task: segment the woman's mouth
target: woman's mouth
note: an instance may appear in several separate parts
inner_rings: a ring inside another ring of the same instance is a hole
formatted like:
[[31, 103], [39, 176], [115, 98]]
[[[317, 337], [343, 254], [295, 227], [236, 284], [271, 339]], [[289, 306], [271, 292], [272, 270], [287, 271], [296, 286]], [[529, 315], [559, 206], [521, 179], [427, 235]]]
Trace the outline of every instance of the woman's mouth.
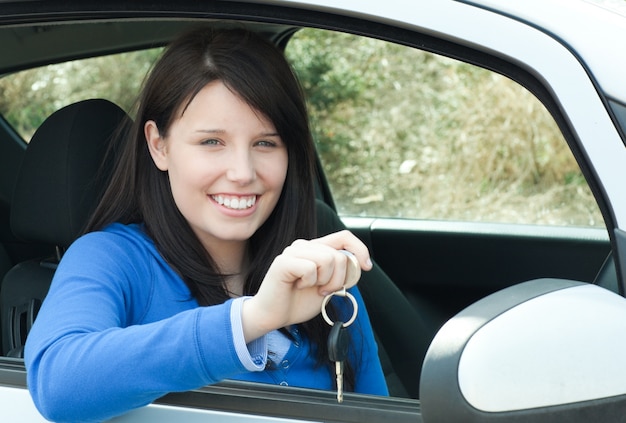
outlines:
[[220, 195], [211, 195], [211, 198], [219, 204], [227, 208], [235, 210], [242, 210], [250, 208], [254, 206], [256, 202], [256, 195], [244, 196]]

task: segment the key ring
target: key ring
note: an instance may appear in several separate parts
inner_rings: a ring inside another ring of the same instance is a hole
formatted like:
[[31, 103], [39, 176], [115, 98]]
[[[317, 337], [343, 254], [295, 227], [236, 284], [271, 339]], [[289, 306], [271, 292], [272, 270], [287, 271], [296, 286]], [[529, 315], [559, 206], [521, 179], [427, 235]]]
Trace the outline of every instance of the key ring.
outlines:
[[333, 296], [337, 296], [346, 297], [352, 302], [353, 308], [353, 313], [351, 318], [346, 322], [343, 325], [344, 328], [350, 326], [355, 320], [357, 316], [358, 310], [358, 305], [356, 300], [354, 296], [350, 293], [349, 293], [344, 286], [342, 289], [332, 293], [326, 296], [323, 301], [321, 311], [324, 319], [331, 327], [335, 324], [329, 317], [326, 310], [326, 307], [328, 303]]

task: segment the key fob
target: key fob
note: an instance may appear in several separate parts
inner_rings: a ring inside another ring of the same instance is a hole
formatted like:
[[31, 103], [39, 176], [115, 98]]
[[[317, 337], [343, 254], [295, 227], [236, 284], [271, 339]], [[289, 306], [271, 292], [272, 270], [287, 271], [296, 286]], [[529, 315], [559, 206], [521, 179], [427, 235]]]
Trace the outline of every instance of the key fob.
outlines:
[[328, 353], [330, 361], [335, 362], [342, 362], [346, 361], [349, 347], [349, 338], [344, 327], [344, 322], [335, 321], [331, 329], [328, 338]]

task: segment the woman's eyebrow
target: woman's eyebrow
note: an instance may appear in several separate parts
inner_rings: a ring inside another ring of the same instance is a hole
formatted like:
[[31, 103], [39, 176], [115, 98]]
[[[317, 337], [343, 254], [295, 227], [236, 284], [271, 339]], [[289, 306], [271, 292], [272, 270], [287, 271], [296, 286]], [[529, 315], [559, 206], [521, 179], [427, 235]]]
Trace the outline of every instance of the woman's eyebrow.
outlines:
[[204, 133], [217, 134], [221, 134], [226, 133], [226, 131], [222, 129], [198, 129], [194, 132]]
[[[227, 132], [226, 130], [220, 129], [198, 129], [194, 132], [200, 133], [215, 134], [223, 134]], [[276, 132], [263, 132], [259, 134], [258, 135], [258, 136], [269, 137], [280, 137], [280, 135]]]

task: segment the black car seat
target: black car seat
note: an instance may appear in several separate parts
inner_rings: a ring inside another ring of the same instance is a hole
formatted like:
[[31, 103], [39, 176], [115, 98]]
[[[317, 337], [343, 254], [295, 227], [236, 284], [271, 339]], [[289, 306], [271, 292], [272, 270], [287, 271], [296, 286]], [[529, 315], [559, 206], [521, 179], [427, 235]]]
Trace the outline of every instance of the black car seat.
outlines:
[[31, 260], [16, 264], [5, 275], [0, 286], [0, 322], [2, 329], [2, 356], [22, 357], [25, 340], [49, 287], [57, 264], [63, 252], [81, 232], [103, 189], [111, 172], [112, 160], [103, 160], [118, 130], [129, 116], [115, 104], [103, 99], [91, 99], [72, 104], [57, 111], [47, 118], [33, 136], [27, 148], [18, 174], [11, 206], [10, 224], [15, 236], [23, 241], [41, 243], [56, 246], [57, 256]]
[[1, 243], [0, 246], [0, 280], [6, 273], [11, 267], [11, 261], [9, 257], [8, 253], [5, 248]]

